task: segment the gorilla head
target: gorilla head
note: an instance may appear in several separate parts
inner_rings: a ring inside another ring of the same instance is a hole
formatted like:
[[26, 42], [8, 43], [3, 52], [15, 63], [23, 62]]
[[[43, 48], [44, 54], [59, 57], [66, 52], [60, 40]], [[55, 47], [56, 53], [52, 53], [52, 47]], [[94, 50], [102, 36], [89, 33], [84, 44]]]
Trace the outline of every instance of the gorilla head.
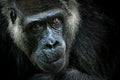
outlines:
[[[3, 11], [4, 15], [5, 13], [8, 19], [8, 29], [12, 38], [13, 39], [15, 44], [26, 54], [32, 63], [38, 67], [45, 72], [55, 73], [58, 72], [66, 66], [68, 62], [69, 52], [72, 42], [74, 38], [78, 23], [79, 19], [78, 11], [77, 10], [76, 6], [71, 6], [77, 4], [74, 0], [67, 3], [64, 1], [60, 0], [49, 0], [45, 1], [37, 0], [25, 0], [27, 1], [21, 0], [10, 0], [5, 8], [8, 10]], [[66, 3], [67, 4], [69, 5], [67, 7]]]

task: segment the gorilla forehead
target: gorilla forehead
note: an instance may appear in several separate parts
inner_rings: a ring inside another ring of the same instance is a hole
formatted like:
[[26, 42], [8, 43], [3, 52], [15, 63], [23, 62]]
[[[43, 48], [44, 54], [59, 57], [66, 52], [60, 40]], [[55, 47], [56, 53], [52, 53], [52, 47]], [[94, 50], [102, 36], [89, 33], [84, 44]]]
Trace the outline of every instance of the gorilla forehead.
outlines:
[[21, 12], [25, 13], [23, 14], [27, 14], [27, 15], [32, 13], [33, 14], [41, 12], [49, 9], [55, 8], [58, 7], [56, 8], [61, 7], [61, 4], [59, 0], [16, 0], [16, 3], [15, 3], [18, 9], [22, 11]]

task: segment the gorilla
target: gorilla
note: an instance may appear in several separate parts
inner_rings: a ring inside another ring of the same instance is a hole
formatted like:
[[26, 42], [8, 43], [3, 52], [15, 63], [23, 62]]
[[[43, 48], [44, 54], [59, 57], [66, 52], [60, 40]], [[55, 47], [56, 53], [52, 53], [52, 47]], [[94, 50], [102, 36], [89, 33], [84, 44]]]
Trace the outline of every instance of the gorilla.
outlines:
[[113, 46], [115, 46], [111, 40], [114, 36], [114, 32], [113, 21], [102, 13], [98, 11], [84, 0], [80, 0], [79, 3], [75, 0], [0, 0], [0, 38], [1, 62], [1, 66], [4, 70], [3, 75], [5, 75], [4, 80], [112, 80], [115, 71], [116, 65], [116, 57]]

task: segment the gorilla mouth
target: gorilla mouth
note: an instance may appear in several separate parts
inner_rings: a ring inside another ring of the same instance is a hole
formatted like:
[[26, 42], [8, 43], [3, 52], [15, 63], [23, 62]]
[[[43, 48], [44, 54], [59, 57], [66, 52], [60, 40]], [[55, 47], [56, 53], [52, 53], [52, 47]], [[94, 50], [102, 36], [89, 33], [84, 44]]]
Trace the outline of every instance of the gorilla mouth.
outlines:
[[57, 73], [62, 70], [65, 64], [65, 58], [63, 57], [58, 59], [52, 60], [46, 61], [46, 62], [39, 60], [38, 67], [39, 65], [39, 68], [45, 72], [52, 73]]
[[47, 59], [43, 61], [46, 62], [44, 63], [51, 64], [60, 60], [63, 56], [62, 54], [61, 56], [61, 52], [57, 53], [59, 52], [50, 52], [48, 53], [43, 51], [42, 53], [44, 54], [45, 58], [43, 59]]
[[[43, 54], [42, 59], [40, 56], [37, 61], [39, 62], [37, 64], [39, 68], [45, 72], [50, 73], [57, 73], [62, 70], [65, 65], [65, 60], [66, 62], [65, 58], [66, 59], [64, 55], [65, 54], [61, 53], [49, 53], [50, 55], [48, 55], [43, 52], [44, 56]], [[62, 54], [63, 54], [62, 56], [61, 54]], [[53, 55], [51, 55], [51, 54], [52, 54]]]
[[55, 59], [50, 59], [46, 61], [47, 64], [51, 64], [55, 62], [59, 61], [60, 58], [53, 58]]

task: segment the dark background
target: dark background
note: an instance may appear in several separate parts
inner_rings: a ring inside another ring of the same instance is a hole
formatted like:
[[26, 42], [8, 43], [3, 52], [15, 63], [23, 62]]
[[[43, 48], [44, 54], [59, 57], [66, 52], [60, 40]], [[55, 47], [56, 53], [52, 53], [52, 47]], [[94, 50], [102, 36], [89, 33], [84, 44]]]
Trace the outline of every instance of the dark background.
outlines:
[[119, 24], [120, 22], [119, 23], [120, 19], [119, 21], [120, 17], [120, 4], [119, 0], [78, 0], [78, 2], [83, 1], [85, 1], [90, 4], [94, 6], [100, 10], [100, 11], [104, 13], [111, 18], [120, 26]]
[[119, 20], [120, 22], [119, 18], [120, 20], [120, 4], [119, 0], [93, 0], [93, 2], [97, 7], [101, 9], [101, 11], [102, 11], [110, 17], [115, 20], [118, 24], [119, 26]]
[[[117, 55], [118, 59], [116, 60], [118, 64], [118, 65], [115, 72], [113, 80], [120, 80], [120, 73], [119, 75], [120, 71], [120, 1], [118, 0], [93, 0], [93, 4], [95, 4], [97, 8], [98, 8], [109, 17], [114, 20], [116, 24], [115, 29], [116, 27], [116, 33], [115, 37], [116, 35], [116, 40], [114, 39], [112, 40], [115, 40], [117, 44], [116, 46], [117, 46], [115, 50], [117, 50], [116, 53], [117, 51]], [[112, 47], [114, 47], [113, 45]], [[113, 43], [114, 45], [114, 42]]]

